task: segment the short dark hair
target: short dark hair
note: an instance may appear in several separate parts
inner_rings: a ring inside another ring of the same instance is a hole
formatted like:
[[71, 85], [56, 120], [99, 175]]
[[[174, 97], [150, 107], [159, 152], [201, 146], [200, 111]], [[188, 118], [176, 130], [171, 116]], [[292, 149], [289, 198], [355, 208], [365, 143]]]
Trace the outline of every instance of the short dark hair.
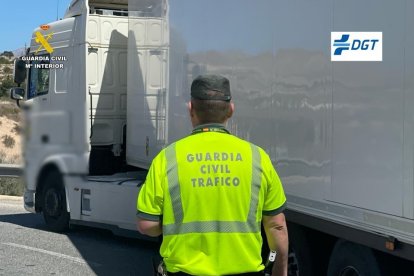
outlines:
[[231, 99], [230, 84], [228, 79], [222, 76], [218, 75], [201, 75], [193, 80], [191, 87], [191, 97], [196, 99], [205, 100], [215, 100], [230, 101]]
[[231, 110], [231, 105], [229, 101], [215, 100], [204, 100], [196, 99], [192, 97], [191, 100], [192, 108], [196, 114], [200, 124], [215, 123], [224, 123], [229, 117]]

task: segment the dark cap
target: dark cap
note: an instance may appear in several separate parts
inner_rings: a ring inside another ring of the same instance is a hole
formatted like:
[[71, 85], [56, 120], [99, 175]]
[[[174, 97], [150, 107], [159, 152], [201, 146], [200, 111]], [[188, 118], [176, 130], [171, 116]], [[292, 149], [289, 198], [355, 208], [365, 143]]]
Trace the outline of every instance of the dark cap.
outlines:
[[215, 100], [230, 101], [231, 99], [230, 86], [229, 81], [227, 78], [217, 75], [201, 75], [197, 77], [197, 78], [193, 80], [191, 87], [191, 96], [196, 99], [203, 100]]

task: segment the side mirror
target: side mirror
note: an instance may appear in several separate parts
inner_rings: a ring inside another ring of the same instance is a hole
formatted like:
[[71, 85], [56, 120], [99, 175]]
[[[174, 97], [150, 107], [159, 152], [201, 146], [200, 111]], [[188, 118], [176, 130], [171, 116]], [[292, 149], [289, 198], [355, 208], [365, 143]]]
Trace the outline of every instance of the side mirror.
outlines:
[[19, 85], [25, 81], [27, 72], [26, 66], [26, 62], [23, 60], [19, 59], [15, 59], [14, 64], [14, 70], [13, 72], [14, 82], [18, 84]]
[[12, 99], [17, 100], [22, 100], [24, 99], [25, 91], [23, 88], [19, 87], [14, 87], [10, 89], [10, 94]]

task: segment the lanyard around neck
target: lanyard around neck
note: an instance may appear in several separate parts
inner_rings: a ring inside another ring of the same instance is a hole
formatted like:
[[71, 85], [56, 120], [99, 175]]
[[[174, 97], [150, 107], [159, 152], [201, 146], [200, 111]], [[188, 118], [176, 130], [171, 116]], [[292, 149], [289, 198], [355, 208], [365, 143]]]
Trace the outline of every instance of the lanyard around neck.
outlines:
[[206, 132], [214, 132], [230, 134], [230, 132], [223, 126], [200, 126], [196, 128], [192, 131], [192, 134], [196, 134]]

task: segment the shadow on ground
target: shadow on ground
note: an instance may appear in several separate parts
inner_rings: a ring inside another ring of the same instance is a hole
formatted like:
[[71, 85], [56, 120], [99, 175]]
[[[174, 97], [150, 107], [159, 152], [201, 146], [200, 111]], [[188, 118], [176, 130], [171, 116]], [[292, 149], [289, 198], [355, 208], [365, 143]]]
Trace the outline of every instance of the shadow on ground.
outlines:
[[[152, 268], [152, 259], [158, 255], [159, 244], [154, 242], [144, 241], [136, 239], [120, 237], [113, 235], [111, 231], [81, 226], [72, 226], [70, 230], [62, 235], [66, 235], [71, 242], [96, 275], [129, 275], [148, 276], [153, 275]], [[18, 214], [12, 214], [0, 215], [0, 222], [4, 222], [13, 224], [42, 231], [48, 231], [43, 220], [42, 214], [20, 213]]]

